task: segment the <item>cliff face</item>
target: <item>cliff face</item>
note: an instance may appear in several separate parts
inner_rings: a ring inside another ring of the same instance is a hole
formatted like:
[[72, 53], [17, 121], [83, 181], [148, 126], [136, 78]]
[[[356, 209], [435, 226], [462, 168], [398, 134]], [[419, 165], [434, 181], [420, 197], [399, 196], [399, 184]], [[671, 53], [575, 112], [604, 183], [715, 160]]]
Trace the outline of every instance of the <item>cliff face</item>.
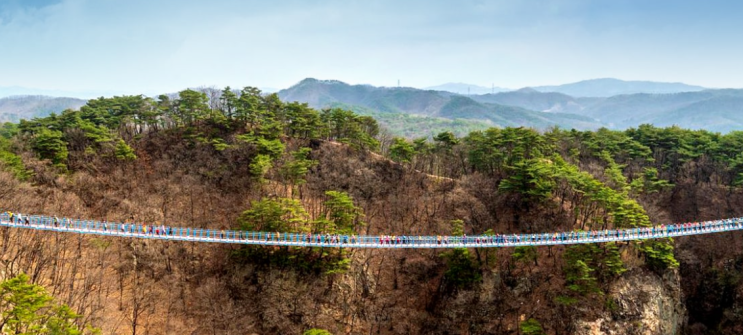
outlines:
[[576, 334], [581, 335], [616, 334], [653, 335], [671, 335], [680, 334], [687, 322], [687, 313], [680, 284], [680, 278], [677, 271], [669, 271], [661, 277], [654, 273], [638, 269], [625, 274], [611, 284], [607, 297], [608, 310], [595, 320], [576, 320]]

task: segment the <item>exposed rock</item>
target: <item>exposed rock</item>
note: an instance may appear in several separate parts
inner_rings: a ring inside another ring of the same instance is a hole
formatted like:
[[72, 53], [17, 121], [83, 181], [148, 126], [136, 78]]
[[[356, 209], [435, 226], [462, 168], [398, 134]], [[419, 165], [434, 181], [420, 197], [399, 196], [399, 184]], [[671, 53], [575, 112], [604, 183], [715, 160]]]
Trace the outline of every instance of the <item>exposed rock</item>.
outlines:
[[577, 320], [575, 334], [584, 335], [612, 334], [655, 335], [672, 335], [679, 334], [686, 323], [687, 313], [683, 301], [677, 271], [667, 271], [662, 278], [652, 272], [637, 269], [627, 273], [613, 283], [609, 290], [607, 299], [608, 311], [603, 316], [593, 321], [583, 320]]

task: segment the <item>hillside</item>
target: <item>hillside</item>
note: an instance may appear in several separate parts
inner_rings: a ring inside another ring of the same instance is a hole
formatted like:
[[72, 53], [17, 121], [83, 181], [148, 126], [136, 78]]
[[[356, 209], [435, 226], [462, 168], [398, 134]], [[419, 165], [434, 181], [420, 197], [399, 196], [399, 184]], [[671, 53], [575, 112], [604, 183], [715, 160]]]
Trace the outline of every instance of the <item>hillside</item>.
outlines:
[[[740, 159], [743, 143], [741, 133], [719, 135], [708, 132], [646, 126], [628, 130], [571, 131], [555, 129], [542, 133], [524, 127], [480, 130], [460, 137], [444, 132], [428, 140], [411, 141], [380, 134], [376, 120], [338, 108], [320, 111], [247, 89], [212, 108], [205, 93], [185, 89], [171, 99], [153, 100], [138, 96], [91, 99], [82, 110], [5, 126], [0, 137], [0, 198], [3, 210], [189, 228], [236, 229], [331, 236], [335, 234], [421, 235], [504, 234], [642, 227], [665, 222], [686, 222], [743, 216], [743, 195]], [[349, 334], [523, 334], [537, 328], [548, 334], [592, 334], [591, 329], [620, 334], [664, 333], [670, 328], [696, 335], [712, 328], [718, 334], [739, 334], [743, 321], [736, 313], [743, 301], [743, 236], [739, 233], [709, 234], [696, 237], [640, 241], [631, 243], [490, 249], [478, 248], [447, 250], [315, 249], [196, 244], [142, 239], [126, 239], [1, 228], [0, 271], [9, 278], [26, 272], [31, 283], [41, 285], [60, 303], [83, 315], [77, 326], [89, 324], [107, 333], [143, 334], [266, 333], [299, 334], [314, 327]], [[482, 108], [470, 98], [454, 97], [452, 110]]]
[[21, 119], [30, 119], [34, 117], [43, 117], [53, 113], [59, 113], [66, 109], [77, 109], [86, 104], [86, 101], [80, 99], [59, 97], [37, 96], [14, 96], [12, 97], [0, 98], [0, 122], [17, 122]]
[[704, 87], [689, 85], [681, 83], [671, 83], [644, 81], [627, 81], [611, 78], [596, 79], [587, 80], [566, 84], [554, 86], [537, 86], [532, 88], [541, 92], [555, 92], [577, 97], [608, 97], [618, 95], [622, 95], [642, 93], [651, 94], [665, 94], [685, 92], [692, 92], [704, 90]]
[[378, 87], [367, 85], [349, 85], [339, 81], [329, 80], [319, 80], [308, 78], [291, 87], [278, 92], [279, 97], [285, 101], [295, 101], [307, 103], [314, 108], [323, 108], [335, 103], [341, 103], [369, 108], [388, 113], [404, 113], [434, 116], [442, 106], [448, 102], [450, 94], [404, 87], [400, 88]]
[[494, 126], [491, 122], [484, 121], [465, 119], [423, 116], [403, 113], [386, 113], [363, 107], [356, 105], [351, 105], [340, 103], [334, 103], [329, 105], [330, 108], [340, 108], [352, 111], [357, 114], [373, 117], [379, 124], [393, 136], [401, 136], [407, 138], [433, 138], [434, 136], [443, 132], [450, 131], [457, 136], [464, 136], [472, 131], [485, 130]]
[[651, 123], [659, 126], [684, 125], [689, 128], [698, 129], [707, 129], [720, 132], [739, 131], [743, 130], [743, 94], [736, 96], [721, 96], [711, 99], [704, 100], [692, 103], [669, 112], [658, 115], [652, 119]]
[[555, 125], [566, 128], [587, 129], [597, 128], [601, 125], [588, 117], [561, 113], [545, 113], [532, 111], [520, 107], [508, 106], [495, 103], [484, 103], [476, 101], [472, 98], [439, 91], [427, 91], [410, 88], [381, 88], [365, 85], [350, 85], [337, 81], [323, 81], [312, 79], [306, 79], [296, 85], [278, 93], [281, 100], [303, 102], [314, 108], [323, 108], [338, 104], [361, 107], [384, 113], [401, 113], [440, 118], [483, 121], [496, 126], [522, 126], [545, 129]]
[[525, 88], [519, 90], [499, 93], [471, 96], [472, 99], [480, 102], [501, 104], [502, 105], [515, 106], [530, 110], [545, 112], [555, 112], [579, 114], [585, 108], [580, 101], [570, 96], [564, 94], [551, 92], [547, 93], [540, 92], [530, 88]]
[[[668, 94], [644, 94], [622, 95], [608, 98], [582, 109], [579, 113], [586, 116], [594, 118], [616, 129], [620, 129], [637, 126], [644, 123], [663, 125], [676, 125], [686, 128], [724, 132], [743, 129], [743, 104], [740, 99], [743, 95], [743, 90], [704, 90], [706, 91]], [[706, 119], [704, 115], [714, 115], [725, 120], [721, 123]]]

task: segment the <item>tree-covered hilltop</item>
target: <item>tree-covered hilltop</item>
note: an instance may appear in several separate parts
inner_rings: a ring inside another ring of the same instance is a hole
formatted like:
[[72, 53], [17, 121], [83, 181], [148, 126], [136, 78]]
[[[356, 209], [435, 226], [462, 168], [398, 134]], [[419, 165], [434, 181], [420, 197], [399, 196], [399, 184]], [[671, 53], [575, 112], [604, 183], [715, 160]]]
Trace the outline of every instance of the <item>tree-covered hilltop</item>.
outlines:
[[[79, 109], [0, 127], [0, 198], [3, 208], [21, 212], [215, 229], [238, 229], [331, 235], [373, 234], [390, 236], [534, 233], [636, 227], [743, 215], [743, 132], [718, 133], [643, 125], [625, 130], [580, 131], [552, 128], [544, 132], [522, 127], [479, 129], [460, 135], [442, 129], [422, 138], [391, 137], [375, 119], [341, 107], [319, 110], [247, 87], [237, 91], [228, 87], [220, 91], [184, 90], [173, 96], [124, 96], [91, 100]], [[656, 280], [682, 286], [690, 301], [698, 301], [721, 292], [738, 292], [740, 267], [726, 265], [720, 255], [743, 260], [743, 240], [730, 234], [607, 244], [541, 248], [389, 251], [283, 247], [209, 246], [150, 241], [79, 237], [2, 229], [3, 246], [2, 255], [9, 274], [22, 270], [51, 289], [55, 296], [105, 332], [217, 332], [300, 333], [313, 329], [327, 329], [333, 333], [452, 333], [466, 327], [471, 333], [572, 333], [579, 322], [613, 315], [639, 327], [651, 324], [642, 313], [630, 312], [621, 300], [648, 295], [647, 291], [618, 293], [617, 286], [628, 280]], [[728, 312], [740, 307], [727, 299], [714, 307], [687, 304], [691, 322], [714, 328], [724, 323], [743, 325]], [[697, 289], [714, 281], [699, 274], [718, 279], [709, 291]]]

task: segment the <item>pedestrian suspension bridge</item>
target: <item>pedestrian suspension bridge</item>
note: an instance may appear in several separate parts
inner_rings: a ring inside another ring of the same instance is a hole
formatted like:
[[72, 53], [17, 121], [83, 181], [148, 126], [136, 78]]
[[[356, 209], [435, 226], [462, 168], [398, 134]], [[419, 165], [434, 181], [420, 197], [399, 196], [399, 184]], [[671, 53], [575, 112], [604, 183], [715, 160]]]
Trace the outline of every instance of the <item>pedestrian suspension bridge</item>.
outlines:
[[269, 246], [317, 247], [364, 248], [438, 248], [544, 246], [589, 243], [599, 243], [663, 238], [685, 236], [743, 230], [743, 218], [734, 218], [700, 222], [672, 224], [649, 227], [579, 232], [560, 232], [533, 234], [506, 234], [463, 236], [442, 236], [338, 235], [307, 233], [291, 233], [201, 229], [132, 223], [122, 223], [19, 214], [1, 213], [0, 218], [0, 226], [26, 229], [120, 237], [199, 242], [224, 243]]

